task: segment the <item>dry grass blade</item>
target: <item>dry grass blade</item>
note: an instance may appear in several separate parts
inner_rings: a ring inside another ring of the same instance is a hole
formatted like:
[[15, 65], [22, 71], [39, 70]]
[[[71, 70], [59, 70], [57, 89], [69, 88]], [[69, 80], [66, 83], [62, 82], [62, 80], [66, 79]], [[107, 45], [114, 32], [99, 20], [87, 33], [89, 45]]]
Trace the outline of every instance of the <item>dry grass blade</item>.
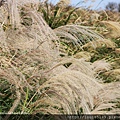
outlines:
[[[58, 50], [54, 44], [56, 42], [54, 41], [58, 39], [54, 32], [52, 31], [42, 18], [36, 11], [32, 11], [29, 9], [25, 9], [24, 13], [32, 19], [33, 24], [31, 25], [26, 26], [21, 24], [23, 19], [19, 17], [20, 13], [21, 6], [17, 7], [20, 1], [16, 1], [12, 0], [14, 1], [8, 1], [6, 5], [8, 5], [8, 9], [6, 9], [6, 12], [8, 12], [10, 16], [10, 21], [9, 25], [7, 22], [2, 24], [0, 27], [0, 32], [1, 36], [0, 43], [1, 50], [0, 63], [0, 80], [5, 79], [9, 84], [14, 86], [13, 91], [17, 93], [16, 94], [17, 99], [13, 102], [13, 105], [8, 112], [13, 113], [18, 105], [20, 101], [20, 99], [24, 100], [25, 96], [21, 98], [20, 95], [22, 94], [25, 95], [26, 89], [27, 88], [32, 91], [38, 87], [35, 86], [40, 86], [38, 79], [36, 76], [40, 77], [41, 71], [46, 68], [46, 69], [51, 65], [53, 60], [55, 60], [58, 54]], [[3, 29], [3, 25], [7, 25], [8, 24], [7, 29]], [[3, 14], [0, 16], [4, 16], [7, 18], [7, 14]], [[12, 27], [8, 26], [12, 24]], [[37, 81], [32, 81], [33, 79]], [[4, 84], [4, 82], [0, 84]], [[47, 64], [46, 65], [46, 66], [43, 65]], [[34, 84], [37, 83], [36, 85]]]
[[70, 4], [70, 0], [59, 0], [59, 3], [58, 1], [57, 5], [62, 7], [67, 6]]
[[110, 70], [111, 68], [112, 70], [112, 66], [109, 64], [111, 63], [109, 63], [105, 60], [104, 59], [102, 60], [96, 61], [92, 64], [94, 68], [94, 71], [97, 72], [105, 72]]
[[97, 102], [95, 104], [96, 108], [95, 106], [95, 109], [91, 112], [96, 114], [100, 113], [104, 114], [107, 113], [111, 114], [115, 113], [119, 113], [120, 111], [120, 109], [115, 107], [115, 104], [118, 98], [119, 101], [120, 96], [120, 92], [119, 94], [120, 88], [120, 82], [115, 82], [117, 83], [112, 83], [104, 85], [105, 92], [104, 90], [104, 93], [101, 89], [98, 94], [100, 95], [98, 96], [102, 99], [100, 100], [101, 99], [97, 100]]
[[103, 23], [106, 27], [108, 30], [108, 32], [106, 33], [104, 33], [106, 38], [119, 38], [120, 36], [120, 26], [119, 22], [107, 21], [103, 21], [100, 23]]
[[[115, 49], [116, 45], [112, 40], [106, 39], [100, 39], [96, 40], [91, 42], [93, 43], [89, 42], [82, 46], [83, 49], [87, 49], [87, 50], [91, 51], [98, 48], [104, 47], [108, 48]], [[93, 47], [94, 44], [94, 49]]]
[[[57, 67], [53, 70], [54, 76], [52, 77], [51, 75], [51, 78], [41, 86], [40, 85], [40, 90], [41, 90], [43, 94], [43, 98], [47, 98], [41, 103], [40, 101], [39, 103], [36, 101], [38, 105], [46, 103], [49, 103], [49, 107], [50, 106], [54, 108], [54, 107], [58, 110], [59, 109], [63, 109], [63, 112], [69, 114], [77, 114], [81, 106], [84, 110], [83, 109], [84, 113], [90, 113], [91, 109], [94, 107], [93, 100], [94, 97], [92, 97], [97, 95], [97, 91], [98, 91], [103, 87], [98, 83], [97, 83], [95, 79], [90, 77], [79, 71], [67, 69], [63, 68], [64, 69], [60, 71], [62, 71], [60, 74], [59, 70], [62, 69], [62, 67], [59, 66], [57, 69]], [[57, 107], [54, 106], [58, 105]], [[54, 112], [57, 113], [57, 112], [58, 111]], [[56, 71], [55, 73], [54, 72], [55, 71]], [[59, 74], [57, 73], [59, 72]], [[56, 76], [55, 74], [56, 73]]]
[[[93, 43], [90, 41], [98, 39], [102, 39], [104, 38], [100, 35], [96, 33], [89, 29], [88, 28], [88, 27], [77, 25], [64, 25], [66, 26], [62, 26], [58, 28], [57, 28], [54, 30], [56, 34], [60, 39], [60, 41], [66, 42], [68, 43], [72, 43], [76, 46], [79, 46], [80, 47], [84, 45], [85, 43], [89, 42]], [[92, 44], [93, 46], [94, 48], [94, 44]]]
[[74, 58], [78, 59], [82, 59], [81, 58], [85, 60], [86, 61], [90, 61], [92, 56], [95, 54], [93, 53], [92, 53], [85, 51], [81, 51], [77, 53], [74, 55]]
[[18, 28], [20, 24], [20, 16], [19, 11], [17, 7], [17, 1], [15, 0], [7, 0], [8, 9], [8, 13], [10, 18], [10, 24], [14, 27], [12, 28], [17, 27]]
[[0, 52], [10, 51], [8, 49], [8, 48], [6, 40], [6, 35], [1, 25], [0, 28]]
[[[77, 59], [73, 57], [68, 57], [67, 59], [67, 57], [63, 59], [59, 59], [59, 63], [58, 61], [56, 64], [54, 63], [53, 67], [50, 67], [52, 68], [44, 72], [46, 73], [50, 72], [51, 76], [56, 74], [59, 73], [67, 71], [66, 70], [66, 68], [71, 69], [69, 70], [74, 70], [79, 71], [93, 78], [95, 78], [95, 72], [93, 70], [93, 65], [88, 62], [87, 61], [86, 63], [84, 58], [78, 59]], [[67, 65], [68, 63], [68, 67]], [[51, 73], [52, 71], [52, 75]]]

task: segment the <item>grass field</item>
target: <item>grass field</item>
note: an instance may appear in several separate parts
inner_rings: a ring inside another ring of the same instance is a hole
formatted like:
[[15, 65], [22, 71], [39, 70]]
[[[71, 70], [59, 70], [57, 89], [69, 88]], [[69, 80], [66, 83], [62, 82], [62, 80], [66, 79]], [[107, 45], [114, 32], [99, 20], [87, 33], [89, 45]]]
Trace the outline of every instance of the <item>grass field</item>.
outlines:
[[89, 114], [116, 114], [120, 113], [120, 59], [120, 12], [102, 11], [98, 11], [87, 9], [76, 8], [69, 5], [69, 1], [60, 1], [55, 5], [45, 2], [40, 2], [36, 0], [27, 1], [19, 0], [8, 0], [7, 2], [3, 2], [0, 7], [0, 113], [6, 113], [10, 114], [14, 113], [29, 114], [34, 114], [38, 113], [43, 114], [82, 114], [80, 113]]

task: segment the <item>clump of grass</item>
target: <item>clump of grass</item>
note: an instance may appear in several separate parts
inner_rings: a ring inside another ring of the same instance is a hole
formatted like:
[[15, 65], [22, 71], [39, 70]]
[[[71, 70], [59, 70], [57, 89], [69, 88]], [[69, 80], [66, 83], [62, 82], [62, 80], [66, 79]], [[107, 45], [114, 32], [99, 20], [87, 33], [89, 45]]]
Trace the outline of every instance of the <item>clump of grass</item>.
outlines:
[[112, 39], [117, 45], [118, 48], [120, 48], [120, 39], [119, 38], [117, 39]]
[[62, 4], [60, 1], [58, 4], [54, 5], [52, 3], [48, 3], [48, 1], [44, 2], [46, 3], [40, 5], [38, 10], [41, 14], [42, 12], [42, 15], [45, 20], [52, 29], [54, 29], [61, 26], [65, 25], [69, 23], [73, 23], [72, 22], [74, 23], [77, 18], [76, 14], [75, 13], [75, 12], [78, 8], [73, 7], [69, 5], [63, 5], [64, 2], [62, 0]]
[[120, 56], [113, 51], [113, 50], [108, 48], [108, 49], [105, 47], [101, 47], [103, 48], [97, 48], [95, 53], [93, 57], [92, 57], [90, 61], [93, 62], [97, 60], [104, 59], [108, 60], [108, 61], [119, 57]]
[[61, 42], [60, 46], [60, 50], [65, 50], [61, 52], [63, 52], [68, 54], [69, 55], [73, 55], [82, 50], [84, 50], [83, 45], [84, 45], [89, 42], [93, 45], [94, 48], [94, 41], [97, 39], [101, 39], [102, 41], [103, 37], [101, 35], [89, 29], [87, 28], [89, 27], [81, 26], [78, 24], [74, 24], [68, 25], [70, 24], [63, 26], [62, 26], [55, 29], [54, 30], [54, 31], [59, 38], [60, 44]]
[[7, 113], [7, 112], [12, 106], [12, 104], [15, 99], [15, 96], [11, 93], [14, 93], [15, 94], [13, 90], [14, 86], [10, 86], [9, 82], [8, 81], [4, 79], [0, 79], [0, 92], [1, 90], [0, 94], [1, 98], [0, 96], [0, 104], [1, 102], [0, 111], [2, 113]]

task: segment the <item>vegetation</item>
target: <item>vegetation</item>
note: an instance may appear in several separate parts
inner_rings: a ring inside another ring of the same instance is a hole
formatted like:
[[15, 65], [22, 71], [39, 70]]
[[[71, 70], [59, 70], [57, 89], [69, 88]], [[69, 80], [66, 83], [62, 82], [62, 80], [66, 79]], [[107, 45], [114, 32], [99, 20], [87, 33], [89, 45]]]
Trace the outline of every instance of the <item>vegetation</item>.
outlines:
[[118, 4], [114, 2], [109, 2], [106, 6], [106, 10], [115, 11], [116, 11], [120, 12], [120, 3]]
[[116, 114], [120, 113], [120, 93], [119, 95], [120, 87], [120, 23], [119, 12], [103, 11], [95, 11], [77, 8], [69, 5], [69, 1], [60, 0], [57, 5], [53, 5], [47, 2], [40, 2], [36, 0], [27, 1], [19, 0], [9, 0], [6, 2], [2, 1], [0, 7], [0, 105], [0, 113], [7, 113], [10, 115], [5, 117], [5, 119], [10, 119], [12, 113], [29, 114], [35, 114], [39, 113], [43, 115], [46, 114], [75, 114], [77, 115], [85, 113], [98, 114], [98, 113], [103, 114], [109, 113]]

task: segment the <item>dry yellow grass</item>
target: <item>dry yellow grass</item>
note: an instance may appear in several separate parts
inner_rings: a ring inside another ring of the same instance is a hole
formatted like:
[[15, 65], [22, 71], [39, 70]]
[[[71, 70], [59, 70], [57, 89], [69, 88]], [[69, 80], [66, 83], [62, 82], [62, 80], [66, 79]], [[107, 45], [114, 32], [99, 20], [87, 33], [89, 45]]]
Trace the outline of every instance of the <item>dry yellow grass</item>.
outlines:
[[115, 49], [116, 45], [112, 40], [108, 39], [99, 39], [92, 42], [89, 42], [82, 46], [84, 50], [85, 49], [90, 50], [91, 51], [97, 48], [105, 47], [108, 48]]
[[107, 33], [104, 33], [105, 37], [108, 38], [115, 38], [116, 39], [120, 37], [120, 26], [119, 22], [109, 21], [102, 21], [103, 25], [104, 24], [108, 31]]
[[[117, 113], [118, 111], [113, 108], [114, 103], [110, 104], [111, 101], [120, 98], [119, 90], [120, 90], [119, 83], [109, 84], [105, 84], [101, 83], [101, 80], [98, 80], [93, 70], [93, 66], [82, 59], [76, 59], [73, 57], [67, 57], [59, 58], [59, 47], [56, 41], [59, 41], [59, 38], [55, 35], [63, 36], [63, 35], [77, 43], [78, 37], [70, 35], [68, 31], [76, 30], [81, 33], [92, 38], [103, 38], [95, 33], [90, 31], [88, 28], [77, 25], [69, 25], [63, 26], [58, 28], [53, 31], [46, 23], [41, 16], [36, 10], [30, 9], [25, 9], [26, 16], [31, 18], [32, 24], [27, 26], [20, 23], [24, 20], [20, 15], [20, 8], [25, 6], [24, 1], [15, 0], [11, 1], [9, 0], [7, 4], [10, 11], [5, 10], [10, 17], [8, 20], [6, 14], [0, 13], [3, 19], [3, 20], [0, 24], [0, 50], [1, 54], [0, 59], [0, 77], [1, 81], [0, 86], [1, 87], [7, 82], [11, 89], [10, 90], [13, 95], [14, 100], [11, 107], [7, 112], [10, 113], [14, 113], [17, 107], [25, 101], [27, 92], [26, 91], [28, 88], [30, 93], [34, 92], [34, 93], [24, 107], [18, 112], [22, 113], [26, 112], [25, 108], [32, 110], [32, 113], [40, 113], [40, 112], [52, 114], [58, 113], [59, 114], [77, 114], [82, 107], [84, 113], [96, 113], [105, 112], [103, 109], [111, 107], [114, 111], [106, 111], [112, 113]], [[71, 65], [67, 68], [63, 65], [71, 62]], [[4, 24], [8, 28], [2, 29]], [[8, 23], [4, 22], [6, 19], [10, 26], [8, 26]], [[19, 2], [23, 3], [19, 7]], [[114, 45], [110, 43], [111, 47], [114, 47]], [[1, 9], [5, 9], [3, 5]], [[35, 101], [31, 101], [36, 97]], [[89, 38], [86, 40], [90, 40]], [[43, 78], [45, 81], [43, 82]], [[27, 111], [28, 113], [31, 111]]]
[[111, 64], [106, 61], [106, 60], [102, 59], [104, 60], [100, 60], [96, 61], [92, 64], [94, 68], [94, 71], [99, 73], [108, 71], [112, 69], [112, 66], [110, 65]]
[[79, 59], [84, 58], [85, 60], [86, 61], [90, 61], [91, 57], [95, 54], [93, 53], [91, 53], [86, 51], [82, 51], [77, 53], [74, 55], [74, 58]]
[[107, 72], [104, 73], [105, 76], [108, 76], [112, 78], [112, 80], [113, 78], [115, 82], [115, 80], [118, 81], [120, 80], [120, 69], [114, 69], [112, 70], [111, 70]]
[[115, 51], [116, 54], [120, 54], [120, 48], [116, 48]]
[[64, 6], [68, 6], [70, 4], [70, 0], [58, 0], [60, 1], [56, 4], [59, 6], [63, 7]]

